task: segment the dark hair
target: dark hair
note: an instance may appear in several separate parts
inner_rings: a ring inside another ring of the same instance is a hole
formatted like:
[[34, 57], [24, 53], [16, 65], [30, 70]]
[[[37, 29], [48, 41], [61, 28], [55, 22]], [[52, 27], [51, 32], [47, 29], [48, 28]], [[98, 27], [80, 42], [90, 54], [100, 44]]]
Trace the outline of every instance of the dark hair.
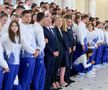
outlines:
[[0, 18], [7, 17], [9, 16], [4, 12], [1, 12], [0, 14]]
[[93, 50], [92, 49], [88, 49], [86, 53], [87, 57], [89, 57], [89, 54], [93, 54]]
[[75, 19], [75, 23], [78, 24], [78, 19], [82, 18], [81, 17], [80, 15], [76, 15]]
[[108, 20], [105, 20], [105, 23], [108, 23]]
[[47, 10], [46, 6], [42, 6], [41, 8], [43, 8]]
[[94, 27], [93, 23], [89, 23], [86, 25], [88, 29], [89, 25], [92, 25], [94, 31]]
[[53, 2], [52, 1], [50, 5], [57, 5]]
[[21, 42], [20, 31], [20, 27], [18, 22], [16, 21], [12, 21], [9, 26], [9, 27], [8, 31], [10, 40], [14, 43], [16, 43], [15, 40], [15, 34], [12, 30], [11, 27], [13, 23], [16, 23], [18, 27], [17, 35], [19, 38], [19, 44]]
[[81, 18], [81, 20], [88, 18], [89, 18], [89, 16], [85, 14], [85, 16], [84, 14]]
[[4, 5], [8, 5], [9, 7], [9, 3], [8, 2], [4, 2]]
[[99, 20], [99, 17], [96, 17], [96, 20]]
[[14, 16], [18, 18], [19, 16], [16, 14], [12, 14], [11, 18], [13, 16]]
[[68, 19], [72, 19], [72, 15], [65, 15], [64, 18]]
[[33, 19], [34, 16], [38, 14], [32, 14], [31, 20], [31, 24], [34, 24], [35, 23]]
[[23, 4], [23, 2], [19, 2], [18, 5]]
[[25, 10], [22, 12], [22, 16], [24, 16], [26, 14], [31, 14], [31, 11], [29, 10]]
[[44, 19], [45, 15], [43, 12], [39, 12], [37, 15], [37, 22], [42, 21], [40, 20]]
[[38, 5], [36, 3], [32, 3], [31, 9], [32, 9]]
[[11, 4], [8, 5], [13, 7], [13, 5]]
[[17, 9], [26, 9], [22, 6], [20, 5], [15, 8]]
[[46, 3], [42, 2], [40, 3], [40, 7]]
[[15, 9], [11, 12], [10, 17], [15, 13], [16, 9]]
[[100, 24], [103, 22], [96, 22], [96, 27]]
[[105, 30], [108, 29], [108, 26], [105, 26]]

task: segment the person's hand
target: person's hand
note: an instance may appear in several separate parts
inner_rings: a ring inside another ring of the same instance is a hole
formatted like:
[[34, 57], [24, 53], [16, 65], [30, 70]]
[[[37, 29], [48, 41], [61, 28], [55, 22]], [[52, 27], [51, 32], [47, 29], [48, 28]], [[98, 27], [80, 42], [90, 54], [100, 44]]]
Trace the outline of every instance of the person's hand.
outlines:
[[37, 57], [39, 54], [40, 50], [37, 49], [34, 54], [34, 57]]
[[48, 43], [48, 39], [46, 37], [45, 39], [45, 43]]
[[84, 52], [85, 48], [84, 45], [82, 45], [82, 49]]
[[95, 61], [93, 60], [92, 59], [91, 64], [95, 64]]
[[100, 43], [96, 44], [99, 46], [102, 44]]
[[76, 49], [76, 46], [73, 47], [73, 53]]
[[73, 52], [72, 51], [71, 47], [70, 49], [69, 47], [69, 53]]
[[52, 54], [56, 57], [59, 56], [59, 52], [57, 51], [56, 51]]
[[4, 68], [3, 73], [11, 72], [10, 71], [10, 69], [8, 68]]
[[88, 46], [92, 46], [89, 42], [88, 45]]
[[98, 45], [96, 43], [95, 47], [98, 48]]

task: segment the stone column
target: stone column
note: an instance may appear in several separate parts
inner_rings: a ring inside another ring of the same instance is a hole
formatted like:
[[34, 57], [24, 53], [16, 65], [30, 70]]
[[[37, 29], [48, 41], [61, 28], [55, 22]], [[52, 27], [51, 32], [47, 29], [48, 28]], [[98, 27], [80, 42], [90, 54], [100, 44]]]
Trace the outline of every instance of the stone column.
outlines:
[[96, 0], [89, 0], [89, 12], [93, 18], [94, 17], [96, 16]]
[[70, 8], [68, 9], [76, 9], [76, 0], [61, 0], [62, 2], [62, 6], [63, 8], [68, 7]]

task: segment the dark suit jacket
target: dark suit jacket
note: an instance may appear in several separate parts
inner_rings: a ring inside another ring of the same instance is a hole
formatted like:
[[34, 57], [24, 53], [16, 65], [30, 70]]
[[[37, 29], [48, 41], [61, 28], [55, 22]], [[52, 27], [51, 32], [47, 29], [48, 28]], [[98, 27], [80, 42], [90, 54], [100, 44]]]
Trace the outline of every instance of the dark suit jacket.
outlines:
[[72, 49], [74, 45], [75, 47], [76, 45], [76, 41], [74, 37], [74, 35], [71, 27], [69, 30], [68, 28], [67, 34], [69, 42], [69, 45]]
[[[45, 54], [47, 57], [50, 57], [51, 56], [52, 57], [53, 56], [53, 53], [54, 51], [58, 51], [58, 42], [57, 42], [56, 34], [54, 33], [54, 35], [51, 33], [51, 31], [48, 30], [48, 28], [47, 28], [45, 26], [43, 28], [44, 29], [44, 36], [45, 36], [45, 38], [47, 38], [48, 39], [48, 43], [46, 44], [46, 47], [45, 47]], [[52, 30], [53, 30], [53, 29]], [[54, 32], [54, 31], [53, 31]]]
[[54, 28], [57, 36], [58, 42], [59, 50], [61, 53], [65, 53], [64, 52], [69, 50], [69, 46], [68, 48], [69, 45], [68, 38], [67, 39], [67, 35], [63, 30], [62, 33], [63, 36], [62, 37], [57, 27], [56, 27]]
[[61, 61], [64, 67], [64, 64], [66, 67], [67, 63], [68, 59], [69, 61], [69, 42], [67, 34], [67, 32], [61, 30], [62, 32], [62, 37], [60, 33], [60, 32], [57, 27], [53, 28], [55, 29], [57, 35], [58, 41], [59, 50], [60, 54], [59, 58]]

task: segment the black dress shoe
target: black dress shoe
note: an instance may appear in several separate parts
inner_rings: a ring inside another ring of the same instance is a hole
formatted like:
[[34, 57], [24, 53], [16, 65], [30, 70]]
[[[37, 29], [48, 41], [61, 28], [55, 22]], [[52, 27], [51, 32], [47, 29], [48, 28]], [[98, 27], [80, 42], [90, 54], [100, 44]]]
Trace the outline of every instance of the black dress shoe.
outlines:
[[71, 83], [75, 83], [75, 81], [70, 79], [67, 80]]
[[60, 87], [59, 86], [58, 90], [64, 89]]

